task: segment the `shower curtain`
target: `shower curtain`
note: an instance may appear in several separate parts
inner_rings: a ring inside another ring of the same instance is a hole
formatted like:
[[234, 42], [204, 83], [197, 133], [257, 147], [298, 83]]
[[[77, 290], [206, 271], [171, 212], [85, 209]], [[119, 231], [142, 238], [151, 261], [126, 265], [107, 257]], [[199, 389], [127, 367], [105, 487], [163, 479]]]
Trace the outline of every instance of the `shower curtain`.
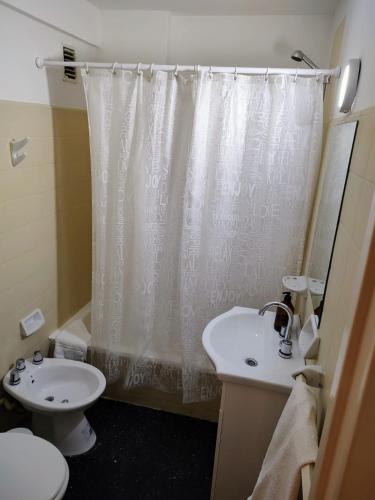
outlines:
[[88, 108], [92, 165], [93, 235], [92, 340], [95, 363], [105, 372], [109, 382], [120, 381], [125, 387], [150, 386], [165, 390], [182, 390], [185, 402], [211, 399], [216, 395], [218, 386], [202, 346], [202, 331], [212, 318], [236, 305], [257, 308], [268, 300], [280, 298], [282, 275], [300, 273], [307, 224], [320, 155], [322, 128], [323, 84], [317, 79], [281, 75], [267, 77], [209, 73], [205, 70], [192, 73], [154, 72], [107, 71], [82, 71]]

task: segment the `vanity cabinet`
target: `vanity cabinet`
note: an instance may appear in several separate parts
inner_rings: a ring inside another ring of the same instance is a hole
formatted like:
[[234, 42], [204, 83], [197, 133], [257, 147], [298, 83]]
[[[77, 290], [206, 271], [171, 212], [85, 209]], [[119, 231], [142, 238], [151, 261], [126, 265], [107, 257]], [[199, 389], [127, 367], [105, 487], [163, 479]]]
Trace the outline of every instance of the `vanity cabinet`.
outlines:
[[[304, 364], [295, 333], [292, 333], [293, 343], [293, 355], [289, 360], [279, 356], [280, 338], [274, 329], [275, 313], [267, 311], [263, 317], [259, 315], [258, 309], [235, 307], [210, 321], [204, 330], [202, 339], [205, 350], [215, 367], [216, 373], [223, 384], [216, 449], [211, 500], [246, 500], [252, 492], [260, 471], [263, 460], [277, 423], [293, 386], [292, 374]], [[295, 328], [299, 328], [298, 321], [295, 321]]]
[[214, 470], [211, 494], [211, 500], [246, 500], [252, 492], [259, 474], [263, 460], [277, 423], [291, 390], [285, 388], [275, 389], [258, 385], [243, 385], [235, 383], [224, 382], [222, 393], [216, 446]]

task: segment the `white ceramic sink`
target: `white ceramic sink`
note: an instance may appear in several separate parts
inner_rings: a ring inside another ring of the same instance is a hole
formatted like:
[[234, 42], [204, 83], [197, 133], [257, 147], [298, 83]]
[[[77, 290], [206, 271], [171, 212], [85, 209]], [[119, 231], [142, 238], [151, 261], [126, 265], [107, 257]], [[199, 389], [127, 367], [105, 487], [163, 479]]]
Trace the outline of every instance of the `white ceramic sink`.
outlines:
[[[213, 319], [206, 327], [203, 333], [203, 345], [208, 355], [215, 366], [218, 378], [224, 381], [252, 385], [264, 386], [289, 392], [293, 384], [292, 373], [305, 364], [299, 348], [297, 339], [293, 331], [293, 356], [289, 359], [281, 358], [278, 353], [280, 339], [278, 334], [273, 327], [275, 312], [267, 311], [263, 317], [259, 316], [257, 309], [235, 307], [229, 311]], [[246, 358], [254, 358], [257, 362], [257, 366], [249, 366], [246, 362]]]

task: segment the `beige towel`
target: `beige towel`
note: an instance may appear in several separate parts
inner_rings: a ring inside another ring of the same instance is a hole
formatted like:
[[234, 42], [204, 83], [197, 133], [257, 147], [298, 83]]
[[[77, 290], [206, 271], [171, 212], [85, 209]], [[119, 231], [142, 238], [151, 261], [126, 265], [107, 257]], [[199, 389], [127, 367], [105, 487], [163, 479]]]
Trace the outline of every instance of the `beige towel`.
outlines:
[[317, 439], [316, 414], [316, 400], [317, 390], [307, 386], [303, 381], [297, 380], [277, 425], [272, 438], [262, 465], [261, 471], [253, 492], [249, 500], [293, 500], [297, 499], [301, 481], [301, 467], [307, 464], [315, 462], [318, 448]]

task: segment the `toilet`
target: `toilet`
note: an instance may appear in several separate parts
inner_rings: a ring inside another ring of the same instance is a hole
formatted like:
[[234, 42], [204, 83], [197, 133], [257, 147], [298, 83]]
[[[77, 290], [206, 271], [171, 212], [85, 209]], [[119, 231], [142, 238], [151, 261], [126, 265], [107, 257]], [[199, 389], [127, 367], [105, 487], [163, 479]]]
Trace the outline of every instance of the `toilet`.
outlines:
[[69, 477], [69, 471], [67, 463], [60, 451], [49, 442], [32, 434], [30, 430], [20, 428], [4, 433], [0, 433], [0, 499], [9, 500], [58, 500], [63, 498], [67, 488]]

